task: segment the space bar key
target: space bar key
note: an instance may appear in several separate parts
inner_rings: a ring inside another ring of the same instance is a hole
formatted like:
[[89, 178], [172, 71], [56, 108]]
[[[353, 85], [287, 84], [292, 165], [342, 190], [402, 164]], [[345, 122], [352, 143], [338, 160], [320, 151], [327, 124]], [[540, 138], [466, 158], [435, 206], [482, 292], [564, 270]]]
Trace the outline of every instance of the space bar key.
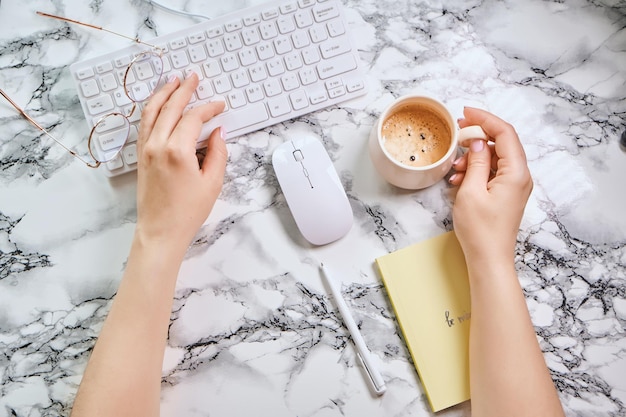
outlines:
[[231, 110], [226, 113], [221, 114], [215, 117], [203, 125], [201, 133], [198, 139], [198, 143], [207, 140], [213, 130], [221, 126], [224, 131], [227, 139], [238, 135], [233, 133], [256, 124], [269, 120], [269, 115], [264, 103], [260, 103], [250, 104], [243, 109], [235, 110]]

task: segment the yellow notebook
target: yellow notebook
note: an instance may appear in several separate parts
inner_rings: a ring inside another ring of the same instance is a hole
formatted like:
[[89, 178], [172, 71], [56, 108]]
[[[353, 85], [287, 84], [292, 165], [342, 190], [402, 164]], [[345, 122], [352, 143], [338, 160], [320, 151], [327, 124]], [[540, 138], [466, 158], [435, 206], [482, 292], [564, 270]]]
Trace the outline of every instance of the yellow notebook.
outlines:
[[436, 412], [469, 399], [469, 329], [471, 311], [467, 270], [463, 253], [453, 231], [380, 257], [375, 260], [395, 311], [397, 319], [432, 409]]

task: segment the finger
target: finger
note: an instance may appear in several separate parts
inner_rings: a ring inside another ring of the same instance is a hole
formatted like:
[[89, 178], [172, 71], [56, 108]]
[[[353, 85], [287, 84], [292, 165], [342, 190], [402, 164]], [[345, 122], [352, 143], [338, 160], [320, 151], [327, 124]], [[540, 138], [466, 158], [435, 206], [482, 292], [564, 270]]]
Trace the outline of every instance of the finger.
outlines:
[[211, 134], [208, 142], [207, 151], [202, 168], [203, 175], [208, 182], [214, 184], [218, 187], [216, 191], [219, 192], [222, 186], [228, 157], [228, 153], [226, 145], [222, 135], [222, 129], [217, 127]]
[[472, 189], [478, 190], [487, 188], [487, 183], [491, 174], [491, 151], [484, 140], [474, 140], [469, 147], [469, 153], [467, 161], [467, 168], [464, 174], [463, 183], [465, 184], [469, 184]]
[[177, 77], [171, 77], [150, 99], [142, 112], [139, 130], [138, 147], [141, 147], [148, 139], [158, 117], [161, 109], [179, 85], [179, 81]]
[[187, 144], [195, 148], [197, 141], [202, 129], [202, 125], [223, 111], [225, 107], [225, 101], [213, 101], [192, 109], [185, 113], [180, 120], [172, 134], [172, 138], [180, 138], [182, 144]]
[[171, 94], [170, 98], [163, 104], [158, 117], [154, 125], [153, 131], [151, 136], [155, 140], [165, 141], [169, 138], [176, 127], [182, 116], [185, 108], [189, 103], [194, 92], [199, 82], [198, 77], [194, 72], [187, 78], [181, 83], [179, 88]]
[[464, 114], [465, 118], [461, 121], [464, 126], [479, 125], [489, 137], [493, 139], [495, 143], [495, 152], [501, 158], [510, 158], [511, 163], [516, 162], [526, 165], [526, 158], [524, 150], [517, 134], [512, 125], [492, 114], [484, 110], [470, 107], [464, 107]]
[[465, 173], [463, 172], [458, 172], [454, 174], [448, 180], [450, 184], [457, 186], [461, 185], [464, 179], [465, 175]]
[[460, 171], [465, 171], [467, 167], [467, 161], [468, 153], [464, 153], [464, 154], [455, 160], [452, 165], [455, 171], [459, 172]]

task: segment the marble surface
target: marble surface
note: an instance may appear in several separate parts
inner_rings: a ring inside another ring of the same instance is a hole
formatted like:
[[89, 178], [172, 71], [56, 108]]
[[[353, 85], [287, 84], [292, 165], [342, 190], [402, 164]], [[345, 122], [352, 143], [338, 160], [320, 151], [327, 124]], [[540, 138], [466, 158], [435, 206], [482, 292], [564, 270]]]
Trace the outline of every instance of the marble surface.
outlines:
[[[517, 267], [541, 345], [568, 416], [625, 416], [626, 408], [626, 153], [618, 141], [626, 126], [626, 2], [617, 0], [491, 1], [346, 0], [346, 14], [365, 69], [370, 90], [366, 97], [246, 136], [229, 145], [230, 159], [223, 192], [212, 214], [198, 234], [181, 269], [163, 369], [162, 416], [427, 416], [431, 413], [373, 262], [373, 258], [452, 229], [451, 210], [455, 190], [443, 181], [423, 191], [404, 192], [387, 185], [375, 172], [367, 153], [367, 134], [382, 110], [395, 96], [420, 90], [441, 98], [458, 118], [464, 105], [478, 105], [515, 124], [526, 148], [535, 186], [524, 217], [517, 246]], [[40, 136], [4, 102], [0, 104], [0, 416], [68, 415], [82, 374], [123, 272], [135, 221], [135, 174], [111, 180], [73, 160], [61, 147]], [[1, 1], [0, 6], [0, 86], [40, 122], [71, 146], [80, 145], [88, 131], [68, 69], [70, 63], [125, 46], [127, 41], [96, 31], [72, 27], [36, 16], [34, 10], [55, 12], [145, 38], [177, 30], [200, 20], [169, 14], [140, 0], [69, 1]], [[311, 247], [299, 234], [271, 168], [272, 149], [300, 130], [315, 133], [324, 140], [350, 199], [356, 221], [346, 237], [325, 247]], [[383, 397], [372, 396], [337, 308], [323, 285], [317, 266], [321, 260], [331, 266], [389, 388]], [[262, 1], [217, 2], [170, 0], [167, 4], [212, 17]], [[470, 405], [465, 403], [439, 414], [443, 416], [470, 416]]]

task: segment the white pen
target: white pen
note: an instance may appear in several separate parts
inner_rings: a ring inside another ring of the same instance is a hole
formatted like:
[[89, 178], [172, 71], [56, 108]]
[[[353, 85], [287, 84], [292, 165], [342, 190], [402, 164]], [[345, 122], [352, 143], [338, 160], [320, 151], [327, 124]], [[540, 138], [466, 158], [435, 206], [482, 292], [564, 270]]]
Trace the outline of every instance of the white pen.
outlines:
[[373, 386], [374, 391], [379, 395], [383, 394], [386, 390], [386, 386], [384, 380], [372, 362], [371, 355], [359, 330], [338, 287], [334, 282], [331, 274], [327, 267], [326, 268], [322, 262], [321, 267], [323, 272], [323, 276], [330, 289], [345, 324], [348, 329], [357, 350], [357, 355], [361, 360]]

